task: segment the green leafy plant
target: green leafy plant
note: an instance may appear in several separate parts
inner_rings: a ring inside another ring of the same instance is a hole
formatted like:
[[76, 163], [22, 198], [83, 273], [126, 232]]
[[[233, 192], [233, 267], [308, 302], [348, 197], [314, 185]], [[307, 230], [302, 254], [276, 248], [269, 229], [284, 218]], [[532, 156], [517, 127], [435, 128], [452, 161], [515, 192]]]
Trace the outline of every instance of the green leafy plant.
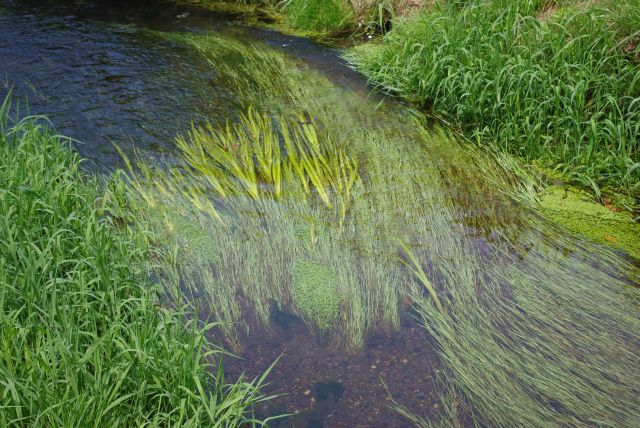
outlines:
[[[222, 360], [225, 351], [208, 343], [205, 334], [213, 325], [202, 325], [180, 308], [178, 301], [164, 302], [159, 297], [167, 292], [149, 280], [152, 271], [156, 278], [176, 278], [166, 256], [149, 245], [155, 236], [139, 220], [124, 181], [116, 174], [102, 191], [101, 182], [81, 172], [79, 156], [70, 147], [70, 142], [54, 132], [43, 117], [28, 117], [12, 122], [10, 118], [10, 103], [8, 97], [0, 107], [0, 294], [0, 426], [166, 426], [233, 426], [263, 423], [253, 417], [252, 406], [268, 398], [259, 392], [265, 376], [249, 381], [242, 379], [230, 383], [223, 375]], [[175, 289], [176, 283], [168, 281], [163, 286]]]
[[640, 102], [640, 68], [630, 51], [629, 39], [622, 40], [618, 29], [610, 23], [621, 13], [592, 7], [565, 7], [562, 12], [543, 19], [536, 18], [547, 2], [493, 0], [489, 1], [466, 1], [444, 2], [408, 19], [399, 20], [380, 45], [354, 49], [347, 56], [353, 65], [381, 87], [415, 100], [442, 114], [479, 142], [496, 146], [527, 160], [535, 160], [545, 166], [559, 171], [567, 178], [600, 192], [600, 188], [614, 188], [636, 196], [640, 190], [640, 169], [637, 162], [640, 155]]
[[286, 0], [282, 3], [282, 7], [285, 17], [285, 22], [289, 25], [297, 29], [329, 32], [333, 32], [341, 30], [351, 21], [352, 17], [350, 11], [341, 0]]

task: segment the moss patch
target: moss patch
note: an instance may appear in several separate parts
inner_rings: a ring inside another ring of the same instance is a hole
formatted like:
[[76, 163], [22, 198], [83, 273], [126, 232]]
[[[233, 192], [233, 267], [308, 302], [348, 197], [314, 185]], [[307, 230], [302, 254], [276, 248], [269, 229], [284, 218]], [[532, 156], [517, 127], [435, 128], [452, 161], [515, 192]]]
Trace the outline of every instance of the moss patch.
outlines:
[[326, 332], [335, 326], [339, 317], [341, 300], [338, 288], [337, 276], [330, 268], [316, 262], [303, 260], [295, 263], [293, 271], [292, 297], [300, 313], [306, 321], [314, 325], [321, 331]]
[[574, 233], [580, 234], [594, 241], [606, 244], [623, 250], [640, 260], [640, 224], [635, 223], [631, 218], [623, 214], [613, 212], [595, 201], [588, 193], [571, 187], [551, 186], [542, 193], [540, 200], [541, 210], [543, 215]]

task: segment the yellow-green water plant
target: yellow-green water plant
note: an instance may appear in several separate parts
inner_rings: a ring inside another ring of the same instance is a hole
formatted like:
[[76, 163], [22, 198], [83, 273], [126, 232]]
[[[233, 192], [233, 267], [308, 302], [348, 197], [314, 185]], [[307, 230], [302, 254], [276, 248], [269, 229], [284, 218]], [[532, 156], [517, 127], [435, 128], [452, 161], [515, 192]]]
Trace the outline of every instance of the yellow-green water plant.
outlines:
[[398, 244], [402, 250], [403, 254], [409, 260], [403, 262], [415, 277], [425, 288], [432, 299], [438, 311], [445, 315], [446, 315], [446, 310], [442, 304], [435, 288], [429, 279], [416, 255], [414, 253], [405, 243], [400, 241]]
[[[358, 177], [358, 167], [356, 159], [348, 155], [346, 148], [323, 129], [325, 125], [319, 125], [305, 120], [304, 115], [296, 116], [292, 119], [281, 118], [278, 127], [265, 115], [250, 109], [235, 124], [228, 123], [225, 128], [216, 128], [210, 124], [203, 127], [194, 127], [186, 137], [177, 138], [177, 145], [183, 156], [190, 174], [196, 175], [206, 181], [219, 197], [224, 199], [234, 194], [245, 193], [254, 199], [265, 197], [281, 198], [288, 187], [295, 186], [291, 181], [296, 180], [300, 182], [307, 198], [317, 196], [328, 209], [338, 209], [342, 221], [346, 215], [350, 202], [352, 189]], [[158, 187], [175, 186], [176, 177]], [[199, 203], [198, 193], [193, 193], [190, 198]]]
[[[290, 163], [290, 171], [294, 172], [301, 181], [304, 190], [308, 195], [313, 190], [328, 208], [334, 208], [335, 204], [339, 206], [341, 221], [345, 219], [351, 198], [351, 193], [358, 176], [358, 166], [356, 158], [348, 155], [344, 144], [336, 141], [335, 137], [322, 129], [325, 125], [318, 126], [301, 115], [298, 119], [298, 124], [291, 130], [283, 128], [283, 138], [287, 156]], [[333, 193], [337, 200], [334, 204], [331, 195]]]
[[176, 143], [189, 167], [208, 181], [222, 199], [239, 190], [245, 192], [256, 200], [260, 196], [259, 187], [263, 185], [270, 186], [276, 198], [281, 196], [282, 184], [281, 159], [279, 140], [270, 120], [250, 109], [238, 122], [233, 124], [227, 123], [226, 128], [215, 128], [210, 124], [200, 128], [194, 127], [186, 137], [178, 137]]

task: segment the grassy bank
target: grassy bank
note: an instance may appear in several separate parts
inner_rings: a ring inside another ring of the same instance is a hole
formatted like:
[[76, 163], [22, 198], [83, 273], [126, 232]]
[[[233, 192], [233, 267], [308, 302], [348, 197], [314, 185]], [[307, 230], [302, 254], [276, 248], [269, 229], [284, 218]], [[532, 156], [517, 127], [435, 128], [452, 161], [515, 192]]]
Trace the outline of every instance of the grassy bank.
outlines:
[[199, 0], [191, 1], [177, 0], [178, 3], [191, 4], [196, 4], [212, 9], [244, 15], [248, 19], [271, 24], [275, 23], [278, 30], [320, 39], [350, 36], [352, 34], [374, 34], [385, 30], [389, 25], [392, 18], [406, 15], [418, 9], [421, 5], [421, 1], [401, 0], [289, 0], [282, 1], [270, 0]]
[[261, 380], [228, 384], [220, 370], [223, 351], [209, 345], [204, 336], [206, 329], [159, 304], [159, 287], [148, 279], [152, 271], [171, 288], [171, 268], [160, 264], [165, 255], [155, 252], [149, 244], [153, 237], [135, 220], [136, 216], [122, 202], [127, 200], [125, 186], [115, 177], [104, 192], [98, 180], [82, 175], [78, 155], [72, 151], [67, 140], [57, 135], [42, 118], [26, 118], [14, 123], [10, 118], [8, 100], [0, 108], [0, 317], [0, 426], [229, 426], [252, 425], [252, 405], [263, 399], [258, 390]]
[[589, 2], [552, 2], [525, 0], [511, 1], [503, 0], [477, 1], [441, 1], [409, 19], [397, 20], [393, 29], [380, 43], [361, 46], [352, 50], [348, 56], [354, 66], [381, 87], [409, 98], [437, 112], [482, 144], [498, 146], [519, 157], [557, 171], [565, 178], [599, 192], [603, 189], [620, 191], [637, 198], [640, 192], [640, 73], [637, 25], [640, 18], [640, 5], [637, 0]]

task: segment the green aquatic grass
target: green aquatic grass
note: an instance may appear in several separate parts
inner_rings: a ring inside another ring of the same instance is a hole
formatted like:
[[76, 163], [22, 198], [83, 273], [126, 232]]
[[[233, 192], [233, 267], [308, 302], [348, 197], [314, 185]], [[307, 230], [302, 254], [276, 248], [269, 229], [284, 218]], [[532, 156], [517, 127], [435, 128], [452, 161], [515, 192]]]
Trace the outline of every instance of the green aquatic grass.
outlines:
[[[185, 152], [185, 170], [168, 172], [142, 164], [132, 174], [131, 183], [153, 215], [158, 232], [169, 229], [183, 249], [181, 258], [196, 280], [190, 282], [190, 288], [207, 295], [201, 300], [205, 305], [214, 305], [217, 300], [226, 299], [225, 304], [210, 308], [208, 315], [223, 323], [223, 330], [231, 346], [240, 347], [243, 325], [240, 299], [248, 303], [254, 316], [266, 327], [270, 321], [270, 302], [274, 300], [286, 308], [299, 314], [323, 336], [330, 336], [336, 345], [354, 351], [362, 346], [366, 334], [378, 324], [381, 313], [391, 329], [398, 326], [398, 289], [386, 289], [382, 282], [389, 279], [382, 265], [371, 257], [359, 261], [352, 254], [359, 246], [359, 236], [349, 215], [351, 190], [361, 189], [355, 164], [345, 150], [323, 136], [325, 126], [293, 123], [295, 132], [288, 131], [277, 141], [271, 155], [280, 159], [283, 173], [281, 193], [275, 194], [273, 183], [257, 182], [253, 192], [243, 179], [248, 173], [239, 174], [232, 168], [220, 167], [215, 160], [221, 158], [208, 149], [201, 149], [202, 137], [192, 147], [186, 138], [177, 143]], [[310, 302], [315, 294], [301, 282], [297, 267], [301, 260], [314, 260], [327, 268], [340, 286], [336, 296], [341, 296], [339, 306], [344, 302], [344, 310], [332, 312], [327, 308], [317, 313]], [[364, 293], [357, 275], [361, 265], [372, 294]], [[246, 137], [236, 137], [228, 146], [240, 150], [238, 143], [248, 143], [261, 136]], [[210, 182], [212, 176], [225, 183], [223, 192]], [[258, 171], [258, 156], [250, 155], [256, 161], [245, 164]], [[210, 134], [205, 144], [218, 143], [219, 137]], [[275, 132], [270, 124], [260, 130], [270, 134]], [[292, 129], [287, 122], [280, 122], [280, 129]], [[331, 335], [333, 329], [348, 332], [343, 335]], [[228, 136], [228, 127], [218, 131]], [[383, 302], [394, 302], [393, 306], [385, 307]]]
[[321, 331], [328, 332], [336, 326], [340, 311], [341, 297], [339, 293], [335, 273], [325, 266], [308, 260], [299, 260], [294, 263], [291, 293], [295, 304], [306, 319], [310, 319]]
[[[545, 2], [493, 0], [443, 3], [409, 19], [398, 20], [393, 30], [378, 44], [353, 49], [347, 56], [354, 66], [383, 88], [399, 93], [445, 115], [468, 134], [488, 145], [495, 145], [527, 160], [536, 160], [586, 187], [619, 189], [636, 196], [640, 185], [638, 125], [640, 117], [640, 73], [633, 45], [623, 42], [609, 10], [600, 8], [571, 8], [545, 19], [536, 18]], [[619, 8], [616, 16], [621, 17], [628, 8]]]
[[155, 237], [130, 221], [137, 216], [120, 204], [128, 199], [124, 183], [115, 177], [104, 192], [97, 180], [81, 174], [79, 156], [70, 147], [70, 142], [54, 132], [43, 118], [29, 117], [14, 121], [6, 99], [0, 110], [0, 287], [0, 425], [5, 426], [203, 426], [232, 426], [262, 424], [253, 418], [253, 406], [267, 398], [258, 391], [265, 378], [229, 383], [222, 370], [223, 350], [209, 344], [204, 335], [211, 326], [200, 325], [183, 313], [168, 309], [158, 300], [161, 290], [149, 280], [150, 272], [171, 272], [170, 267], [158, 262], [165, 257], [148, 245]]
[[[177, 138], [177, 145], [189, 167], [189, 173], [200, 175], [221, 198], [244, 193], [256, 200], [262, 197], [281, 199], [288, 186], [295, 186], [294, 181], [302, 184], [306, 198], [317, 196], [328, 209], [338, 208], [343, 221], [350, 203], [351, 191], [358, 177], [357, 160], [348, 155], [344, 148], [319, 127], [299, 116], [293, 121], [281, 118], [279, 129], [266, 117], [251, 110], [238, 121], [221, 129], [208, 125], [204, 128], [193, 128], [186, 138]], [[279, 136], [283, 136], [282, 145]], [[197, 197], [192, 193], [192, 200]]]
[[446, 315], [446, 309], [442, 304], [436, 290], [421, 265], [420, 262], [415, 254], [407, 245], [400, 241], [399, 245], [408, 260], [404, 263], [410, 271], [424, 287], [432, 299], [437, 309], [444, 315]]
[[[437, 290], [447, 311], [443, 313], [429, 294], [416, 288], [414, 299], [425, 328], [434, 339], [443, 365], [444, 382], [454, 396], [460, 396], [465, 413], [472, 414], [479, 426], [632, 426], [637, 418], [638, 399], [636, 393], [640, 380], [633, 370], [638, 350], [638, 289], [628, 285], [639, 281], [637, 270], [607, 251], [589, 244], [567, 239], [531, 215], [526, 220], [527, 227], [515, 226], [519, 230], [516, 241], [507, 233], [493, 237], [494, 244], [478, 252], [472, 245], [473, 239], [462, 225], [451, 223], [453, 207], [443, 194], [431, 189], [425, 192], [426, 212], [417, 225], [412, 248], [429, 280]], [[455, 424], [457, 415], [450, 412], [445, 419], [444, 425]], [[419, 426], [437, 422], [413, 418]], [[444, 403], [444, 408], [450, 410], [450, 403]], [[424, 282], [417, 276], [416, 285]]]
[[268, 119], [249, 110], [248, 116], [241, 119], [238, 124], [228, 124], [226, 129], [214, 129], [210, 124], [205, 128], [194, 128], [188, 135], [188, 141], [180, 136], [177, 140], [177, 145], [194, 172], [202, 175], [223, 199], [233, 192], [243, 191], [256, 200], [259, 196], [259, 184], [271, 186], [275, 197], [281, 197], [282, 178], [279, 143], [275, 130]]

